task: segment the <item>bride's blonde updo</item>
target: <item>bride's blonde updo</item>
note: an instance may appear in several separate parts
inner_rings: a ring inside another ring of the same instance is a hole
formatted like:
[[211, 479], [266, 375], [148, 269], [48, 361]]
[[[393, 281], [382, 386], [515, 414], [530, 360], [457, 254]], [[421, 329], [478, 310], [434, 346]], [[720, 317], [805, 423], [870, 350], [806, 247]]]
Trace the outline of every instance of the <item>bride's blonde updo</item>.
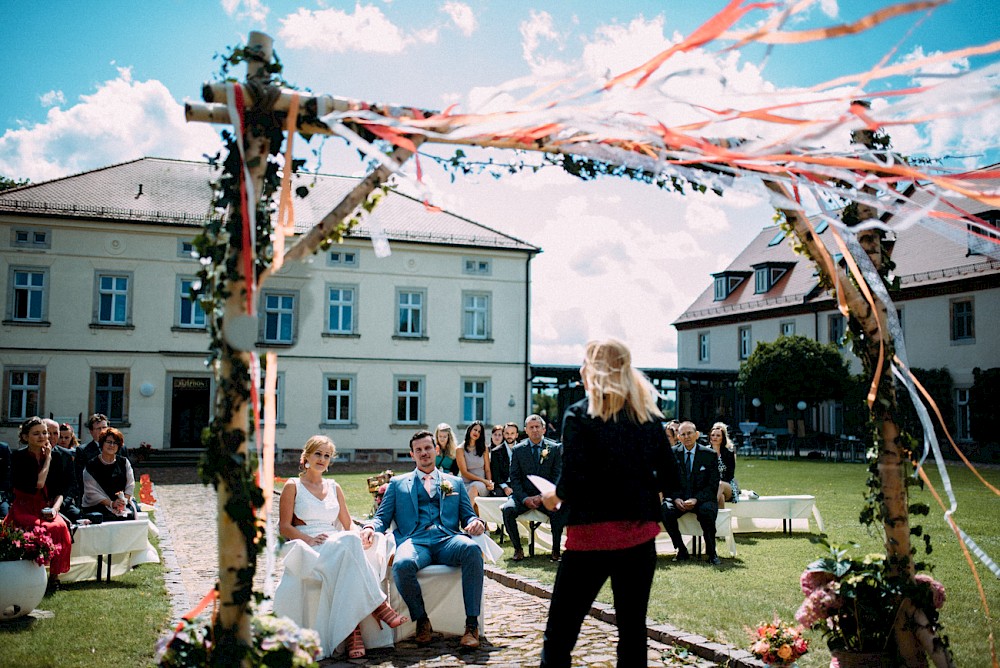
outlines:
[[336, 447], [333, 441], [329, 437], [322, 435], [314, 435], [307, 440], [300, 455], [299, 470], [300, 477], [306, 469], [305, 464], [309, 456], [315, 452], [322, 446], [328, 446], [332, 449], [331, 456], [331, 462], [336, 456]]
[[613, 338], [601, 341], [592, 341], [587, 344], [581, 375], [588, 395], [588, 414], [605, 421], [612, 419], [622, 410], [633, 421], [643, 424], [654, 418], [662, 419], [663, 415], [656, 403], [657, 393], [646, 376], [632, 367], [630, 351], [624, 343]]

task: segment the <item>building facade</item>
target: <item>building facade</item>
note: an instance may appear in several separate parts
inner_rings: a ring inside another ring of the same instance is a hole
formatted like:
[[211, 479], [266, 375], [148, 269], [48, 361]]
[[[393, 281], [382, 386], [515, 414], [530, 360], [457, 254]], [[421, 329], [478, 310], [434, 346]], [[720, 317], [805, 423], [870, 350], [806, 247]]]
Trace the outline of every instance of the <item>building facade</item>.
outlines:
[[[908, 363], [913, 368], [949, 370], [954, 384], [954, 415], [948, 416], [953, 434], [966, 441], [970, 437], [969, 399], [976, 369], [1000, 368], [1000, 337], [993, 335], [990, 323], [1000, 317], [1000, 246], [995, 235], [955, 219], [942, 218], [890, 232], [894, 242], [891, 255], [900, 287], [891, 294], [901, 323]], [[673, 324], [677, 328], [679, 367], [737, 371], [759, 342], [770, 342], [784, 335], [797, 335], [839, 346], [851, 364], [852, 373], [861, 373], [860, 361], [844, 346], [845, 320], [830, 295], [820, 288], [811, 260], [795, 254], [779, 226], [766, 227], [725, 270], [712, 275], [712, 283]], [[830, 401], [823, 406], [808, 408], [811, 427], [837, 435], [843, 428], [841, 407]], [[995, 229], [999, 212], [977, 202], [962, 199], [939, 205], [939, 210], [969, 212]], [[784, 425], [786, 419], [801, 418], [791, 407], [753, 411], [744, 396], [735, 419], [769, 416], [775, 424]], [[840, 253], [827, 224], [815, 221], [819, 237], [836, 258]]]
[[[530, 261], [539, 248], [451, 213], [433, 213], [416, 201], [392, 191], [350, 239], [300, 263], [287, 264], [259, 289], [257, 350], [278, 352], [278, 449], [296, 452], [312, 433], [328, 434], [347, 459], [389, 462], [407, 455], [409, 434], [445, 421], [460, 429], [473, 420], [498, 421], [523, 418], [529, 398]], [[200, 264], [191, 244], [211, 211], [210, 168], [206, 164], [148, 158], [0, 193], [2, 276], [6, 310], [2, 326], [3, 407], [0, 439], [15, 444], [17, 424], [32, 413], [70, 418], [102, 411], [123, 431], [129, 446], [145, 441], [157, 448], [200, 448], [200, 433], [212, 418], [215, 383], [206, 364], [208, 339], [205, 314], [192, 294]], [[311, 194], [296, 203], [297, 232], [302, 232], [327, 213], [358, 180], [334, 176], [303, 177]], [[373, 249], [372, 236], [389, 242], [392, 254], [379, 258]]]

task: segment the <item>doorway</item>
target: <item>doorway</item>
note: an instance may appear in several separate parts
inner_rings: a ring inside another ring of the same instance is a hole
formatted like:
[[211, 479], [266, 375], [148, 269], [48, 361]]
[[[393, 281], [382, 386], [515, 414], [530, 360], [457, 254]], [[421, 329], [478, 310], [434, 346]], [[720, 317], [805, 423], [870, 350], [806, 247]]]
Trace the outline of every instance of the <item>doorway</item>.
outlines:
[[201, 437], [202, 430], [209, 425], [211, 418], [211, 379], [206, 377], [175, 377], [172, 381], [170, 448], [203, 448]]

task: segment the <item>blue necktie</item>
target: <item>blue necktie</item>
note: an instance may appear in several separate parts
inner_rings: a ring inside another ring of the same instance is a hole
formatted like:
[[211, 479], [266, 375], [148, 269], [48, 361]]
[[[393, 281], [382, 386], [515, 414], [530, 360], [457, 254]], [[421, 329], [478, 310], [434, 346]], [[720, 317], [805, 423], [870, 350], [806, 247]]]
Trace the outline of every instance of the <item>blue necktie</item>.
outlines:
[[689, 449], [686, 454], [687, 459], [686, 464], [687, 470], [689, 475], [691, 474], [693, 467], [693, 452]]

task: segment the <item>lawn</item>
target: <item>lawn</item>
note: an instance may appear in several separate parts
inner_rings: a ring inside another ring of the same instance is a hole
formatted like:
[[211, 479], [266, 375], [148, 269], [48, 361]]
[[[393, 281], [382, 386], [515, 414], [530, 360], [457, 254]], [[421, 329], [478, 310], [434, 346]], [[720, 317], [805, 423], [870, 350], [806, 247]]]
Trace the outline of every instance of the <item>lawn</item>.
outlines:
[[53, 613], [53, 617], [34, 620], [25, 618], [0, 624], [0, 666], [16, 666], [20, 668], [90, 668], [94, 666], [110, 666], [125, 667], [152, 666], [156, 642], [169, 620], [169, 600], [164, 584], [162, 564], [144, 564], [108, 582], [84, 581], [63, 585], [58, 591], [46, 595], [38, 609]]
[[[723, 567], [715, 569], [703, 563], [674, 564], [669, 556], [660, 557], [648, 614], [654, 620], [669, 622], [685, 630], [737, 646], [747, 647], [749, 628], [776, 615], [790, 621], [803, 599], [797, 582], [804, 567], [821, 554], [823, 547], [810, 541], [818, 534], [800, 533], [788, 535], [777, 533], [737, 534], [738, 557], [723, 559]], [[738, 478], [742, 486], [766, 495], [813, 493], [822, 512], [829, 541], [841, 544], [860, 543], [859, 553], [883, 551], [881, 535], [869, 535], [857, 519], [865, 490], [866, 468], [860, 464], [840, 464], [809, 460], [775, 461], [744, 458], [738, 462]], [[950, 639], [957, 666], [990, 666], [988, 631], [1000, 636], [1000, 623], [987, 624], [973, 578], [953, 534], [946, 526], [940, 509], [928, 491], [914, 490], [912, 499], [927, 502], [932, 508], [931, 516], [915, 518], [932, 536], [934, 551], [929, 557], [920, 551], [916, 557], [934, 564], [934, 576], [946, 586], [948, 598], [942, 613], [945, 633]], [[953, 464], [949, 469], [959, 502], [955, 520], [994, 559], [1000, 558], [1000, 522], [997, 511], [1000, 501], [966, 469]], [[356, 518], [369, 513], [372, 504], [364, 478], [371, 474], [335, 474], [345, 491], [349, 508]], [[555, 566], [543, 554], [519, 563], [499, 561], [507, 570], [550, 584], [554, 581]], [[829, 656], [820, 633], [808, 632], [813, 650], [798, 663], [804, 668], [829, 665]], [[976, 561], [976, 566], [994, 615], [1000, 614], [1000, 581]], [[991, 484], [1000, 487], [1000, 471], [993, 469], [980, 471]], [[607, 586], [599, 598], [611, 603], [610, 590]], [[939, 480], [935, 472], [930, 477], [940, 493]], [[509, 557], [512, 551], [507, 541], [504, 555]]]

